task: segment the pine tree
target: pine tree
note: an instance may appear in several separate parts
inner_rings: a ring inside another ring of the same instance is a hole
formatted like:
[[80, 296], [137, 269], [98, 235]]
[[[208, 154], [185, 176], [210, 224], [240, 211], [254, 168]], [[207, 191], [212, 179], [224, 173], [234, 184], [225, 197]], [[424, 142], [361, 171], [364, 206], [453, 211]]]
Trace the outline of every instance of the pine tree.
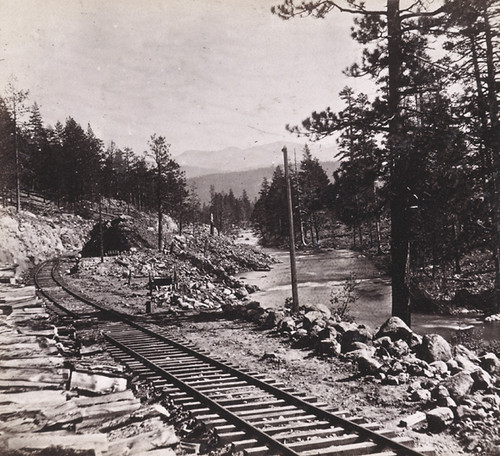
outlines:
[[[336, 1], [307, 0], [297, 4], [292, 0], [286, 0], [283, 4], [273, 7], [272, 12], [285, 19], [297, 16], [313, 16], [322, 18], [334, 10], [355, 14], [357, 27], [352, 34], [355, 39], [364, 45], [373, 44], [364, 48], [361, 66], [353, 65], [349, 72], [352, 76], [371, 75], [381, 87], [383, 96], [378, 102], [378, 113], [377, 122], [381, 131], [385, 129], [389, 176], [388, 180], [391, 215], [392, 314], [400, 317], [410, 324], [409, 295], [406, 274], [408, 246], [410, 239], [409, 210], [409, 193], [405, 182], [408, 171], [408, 145], [404, 129], [405, 103], [416, 90], [422, 90], [422, 83], [433, 84], [432, 71], [421, 64], [428, 58], [425, 54], [425, 37], [418, 36], [419, 24], [417, 18], [440, 15], [446, 8], [440, 7], [433, 11], [424, 11], [421, 2], [416, 2], [405, 9], [401, 9], [399, 0], [387, 0], [386, 8], [382, 10], [368, 10], [364, 2], [354, 0]], [[328, 109], [321, 114], [314, 113], [304, 126], [312, 137], [329, 134], [338, 123], [337, 117]]]
[[300, 165], [300, 170], [298, 174], [298, 186], [300, 193], [300, 197], [299, 206], [303, 215], [304, 220], [306, 220], [310, 231], [312, 245], [319, 245], [320, 241], [321, 213], [327, 206], [327, 200], [328, 188], [330, 183], [327, 175], [316, 157], [313, 157], [307, 144], [303, 151], [303, 156]]

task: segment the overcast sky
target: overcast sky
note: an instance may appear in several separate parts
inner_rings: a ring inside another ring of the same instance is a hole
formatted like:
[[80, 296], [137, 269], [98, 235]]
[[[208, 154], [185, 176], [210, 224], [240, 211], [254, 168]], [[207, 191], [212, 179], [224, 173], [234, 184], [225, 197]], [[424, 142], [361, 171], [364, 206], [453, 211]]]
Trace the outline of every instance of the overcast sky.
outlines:
[[[345, 78], [341, 71], [360, 57], [360, 47], [348, 36], [353, 17], [348, 14], [332, 13], [324, 20], [308, 18], [284, 21], [270, 13], [270, 7], [281, 2], [274, 0], [0, 0], [0, 91], [4, 92], [9, 76], [16, 75], [18, 88], [30, 90], [29, 102], [38, 101], [45, 122], [52, 125], [71, 116], [85, 128], [89, 122], [96, 133], [107, 144], [113, 139], [119, 147], [131, 146], [137, 153], [145, 150], [151, 133], [163, 134], [171, 144], [174, 156], [188, 149], [214, 150], [232, 146], [243, 147], [283, 140], [296, 140], [284, 130], [287, 123], [296, 124], [313, 112], [330, 106], [336, 110], [342, 108], [337, 94], [346, 84], [362, 90], [364, 82]], [[380, 6], [385, 0], [369, 0], [369, 6]]]

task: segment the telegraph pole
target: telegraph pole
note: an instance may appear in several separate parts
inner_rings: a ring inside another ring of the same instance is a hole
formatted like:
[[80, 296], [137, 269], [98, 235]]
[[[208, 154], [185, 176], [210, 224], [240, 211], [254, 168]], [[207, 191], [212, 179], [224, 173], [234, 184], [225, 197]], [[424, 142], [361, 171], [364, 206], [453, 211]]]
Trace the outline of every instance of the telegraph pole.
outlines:
[[102, 212], [102, 196], [100, 192], [99, 195], [99, 231], [100, 251], [100, 260], [102, 264], [104, 261], [104, 252], [103, 233]]
[[292, 294], [292, 313], [298, 313], [299, 307], [296, 266], [295, 249], [295, 239], [293, 217], [292, 205], [291, 190], [288, 167], [288, 158], [286, 145], [282, 150], [284, 158], [284, 168], [286, 185], [287, 201], [288, 210], [289, 228], [290, 263], [291, 272]]

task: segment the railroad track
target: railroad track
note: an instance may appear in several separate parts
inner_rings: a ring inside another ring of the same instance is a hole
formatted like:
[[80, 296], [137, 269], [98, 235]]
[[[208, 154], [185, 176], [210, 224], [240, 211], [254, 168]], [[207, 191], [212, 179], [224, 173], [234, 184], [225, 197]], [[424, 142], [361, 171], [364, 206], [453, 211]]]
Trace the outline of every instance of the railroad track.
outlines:
[[89, 315], [99, 316], [101, 328], [108, 344], [108, 348], [113, 357], [129, 367], [133, 372], [145, 378], [156, 388], [166, 393], [174, 404], [181, 406], [195, 418], [214, 430], [220, 444], [232, 444], [235, 451], [244, 451], [247, 456], [281, 455], [286, 456], [325, 456], [344, 455], [413, 456], [434, 454], [433, 450], [415, 449], [413, 440], [406, 437], [397, 437], [393, 431], [385, 429], [376, 424], [367, 422], [363, 417], [353, 416], [346, 410], [339, 410], [295, 390], [257, 373], [239, 369], [230, 363], [210, 356], [187, 341], [169, 337], [168, 333], [156, 331], [147, 326], [133, 321], [130, 317], [104, 307], [75, 292], [65, 285], [57, 273], [57, 261], [44, 263], [35, 273], [35, 282], [41, 293], [61, 311], [65, 309], [75, 318], [85, 318]]

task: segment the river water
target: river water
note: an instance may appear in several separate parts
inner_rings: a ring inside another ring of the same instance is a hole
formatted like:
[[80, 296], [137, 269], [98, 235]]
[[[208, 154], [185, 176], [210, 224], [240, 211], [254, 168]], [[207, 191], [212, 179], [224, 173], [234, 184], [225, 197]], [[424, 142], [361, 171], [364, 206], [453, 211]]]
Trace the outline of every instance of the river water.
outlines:
[[[299, 303], [303, 305], [320, 303], [330, 306], [331, 293], [341, 290], [347, 278], [353, 273], [359, 283], [355, 289], [359, 299], [350, 310], [350, 314], [355, 318], [356, 322], [374, 327], [379, 326], [391, 316], [391, 278], [382, 274], [368, 258], [356, 251], [327, 249], [310, 252], [297, 252], [296, 256]], [[264, 307], [276, 308], [284, 305], [286, 298], [291, 297], [289, 252], [275, 249], [263, 249], [280, 261], [269, 272], [253, 271], [238, 275], [247, 283], [258, 286], [260, 290], [251, 296]], [[419, 334], [437, 333], [449, 340], [461, 330], [473, 331], [485, 339], [500, 339], [500, 322], [484, 323], [478, 318], [470, 316], [446, 316], [412, 313], [412, 329]], [[246, 242], [252, 244], [253, 239], [245, 235]]]

